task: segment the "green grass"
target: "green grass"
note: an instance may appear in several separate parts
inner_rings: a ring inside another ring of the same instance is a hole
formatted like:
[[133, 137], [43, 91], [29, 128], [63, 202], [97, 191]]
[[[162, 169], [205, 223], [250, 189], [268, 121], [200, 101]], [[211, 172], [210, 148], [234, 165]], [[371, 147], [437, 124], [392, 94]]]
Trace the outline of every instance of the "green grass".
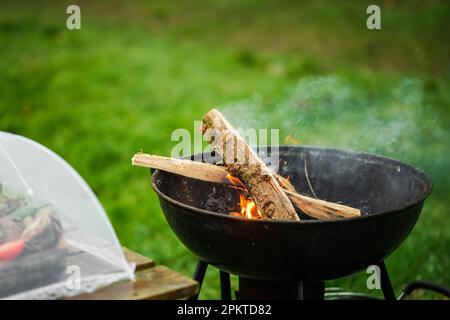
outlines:
[[[180, 244], [164, 220], [156, 196], [150, 189], [148, 171], [129, 166], [132, 153], [142, 149], [147, 152], [168, 155], [175, 143], [170, 141], [172, 130], [184, 127], [193, 132], [193, 122], [211, 107], [221, 106], [234, 123], [241, 124], [252, 119], [253, 125], [280, 128], [282, 140], [289, 134], [305, 144], [350, 148], [383, 154], [412, 163], [427, 172], [434, 181], [434, 190], [413, 233], [387, 261], [396, 291], [413, 279], [426, 279], [450, 286], [448, 246], [450, 241], [448, 213], [450, 114], [450, 48], [445, 31], [450, 5], [437, 1], [425, 4], [421, 1], [406, 4], [389, 1], [382, 5], [382, 31], [370, 31], [365, 28], [365, 2], [357, 1], [331, 5], [322, 1], [284, 1], [280, 6], [268, 1], [222, 1], [203, 6], [199, 1], [135, 2], [126, 5], [113, 1], [81, 1], [82, 31], [70, 31], [65, 28], [65, 1], [1, 2], [0, 11], [0, 129], [29, 137], [53, 149], [71, 163], [89, 183], [105, 207], [122, 243], [188, 276], [193, 273], [195, 257]], [[209, 271], [201, 298], [218, 298], [218, 272]], [[332, 282], [351, 290], [365, 290], [366, 274]]]

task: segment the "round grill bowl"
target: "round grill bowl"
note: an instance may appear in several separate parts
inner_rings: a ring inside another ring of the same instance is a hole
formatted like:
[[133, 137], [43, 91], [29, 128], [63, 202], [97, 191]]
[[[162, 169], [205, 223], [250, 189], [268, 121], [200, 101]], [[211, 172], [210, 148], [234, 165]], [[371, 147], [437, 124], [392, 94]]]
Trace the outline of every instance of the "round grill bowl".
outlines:
[[308, 220], [302, 215], [302, 221], [249, 220], [228, 215], [230, 211], [235, 210], [239, 197], [238, 191], [226, 186], [192, 179], [162, 171], [156, 170], [152, 178], [152, 186], [159, 198], [161, 207], [168, 223], [182, 243], [198, 257], [224, 271], [247, 278], [271, 280], [326, 280], [338, 278], [361, 270], [384, 259], [396, 249], [412, 230], [420, 214], [424, 201], [433, 188], [431, 182], [424, 173], [407, 164], [381, 156], [353, 151], [310, 147], [284, 146], [279, 148], [280, 174], [289, 177], [299, 192], [311, 195], [304, 169], [306, 155], [308, 176], [317, 196], [324, 200], [343, 203], [360, 209], [364, 212], [361, 217], [331, 221]]

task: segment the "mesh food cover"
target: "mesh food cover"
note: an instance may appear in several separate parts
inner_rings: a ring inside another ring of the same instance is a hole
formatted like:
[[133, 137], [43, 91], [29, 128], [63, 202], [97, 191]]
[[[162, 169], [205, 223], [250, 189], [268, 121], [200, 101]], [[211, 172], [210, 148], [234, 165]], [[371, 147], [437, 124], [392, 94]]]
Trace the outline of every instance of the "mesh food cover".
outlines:
[[16, 135], [0, 132], [0, 299], [51, 299], [75, 295], [93, 290], [120, 280], [133, 278], [134, 266], [127, 263], [121, 247], [110, 222], [97, 198], [89, 187], [76, 171], [61, 158], [50, 150], [28, 139]]

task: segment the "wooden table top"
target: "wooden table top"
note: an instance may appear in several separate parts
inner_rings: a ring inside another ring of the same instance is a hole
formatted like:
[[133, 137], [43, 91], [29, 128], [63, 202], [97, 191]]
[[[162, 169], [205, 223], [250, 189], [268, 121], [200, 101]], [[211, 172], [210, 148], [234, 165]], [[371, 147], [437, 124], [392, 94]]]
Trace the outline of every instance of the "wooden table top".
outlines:
[[164, 266], [155, 266], [154, 261], [143, 256], [126, 248], [123, 248], [127, 261], [136, 265], [135, 281], [121, 281], [100, 289], [92, 293], [88, 293], [69, 298], [71, 300], [137, 300], [180, 299], [195, 295], [198, 291], [198, 283], [190, 278], [182, 275]]

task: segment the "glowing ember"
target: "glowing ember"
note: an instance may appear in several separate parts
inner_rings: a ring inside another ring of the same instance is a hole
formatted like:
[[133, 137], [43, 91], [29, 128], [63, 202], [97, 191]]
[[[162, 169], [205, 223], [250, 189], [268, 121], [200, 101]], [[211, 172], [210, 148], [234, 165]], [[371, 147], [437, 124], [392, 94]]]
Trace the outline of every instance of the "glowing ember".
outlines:
[[[261, 213], [254, 202], [252, 198], [241, 193], [240, 195], [240, 200], [239, 204], [241, 211], [239, 212], [230, 212], [230, 215], [235, 216], [244, 217], [248, 219], [261, 219], [262, 217]], [[247, 189], [243, 185], [239, 178], [232, 176], [228, 173], [227, 177], [231, 183], [237, 187], [237, 189], [243, 190], [246, 194], [248, 193]]]

